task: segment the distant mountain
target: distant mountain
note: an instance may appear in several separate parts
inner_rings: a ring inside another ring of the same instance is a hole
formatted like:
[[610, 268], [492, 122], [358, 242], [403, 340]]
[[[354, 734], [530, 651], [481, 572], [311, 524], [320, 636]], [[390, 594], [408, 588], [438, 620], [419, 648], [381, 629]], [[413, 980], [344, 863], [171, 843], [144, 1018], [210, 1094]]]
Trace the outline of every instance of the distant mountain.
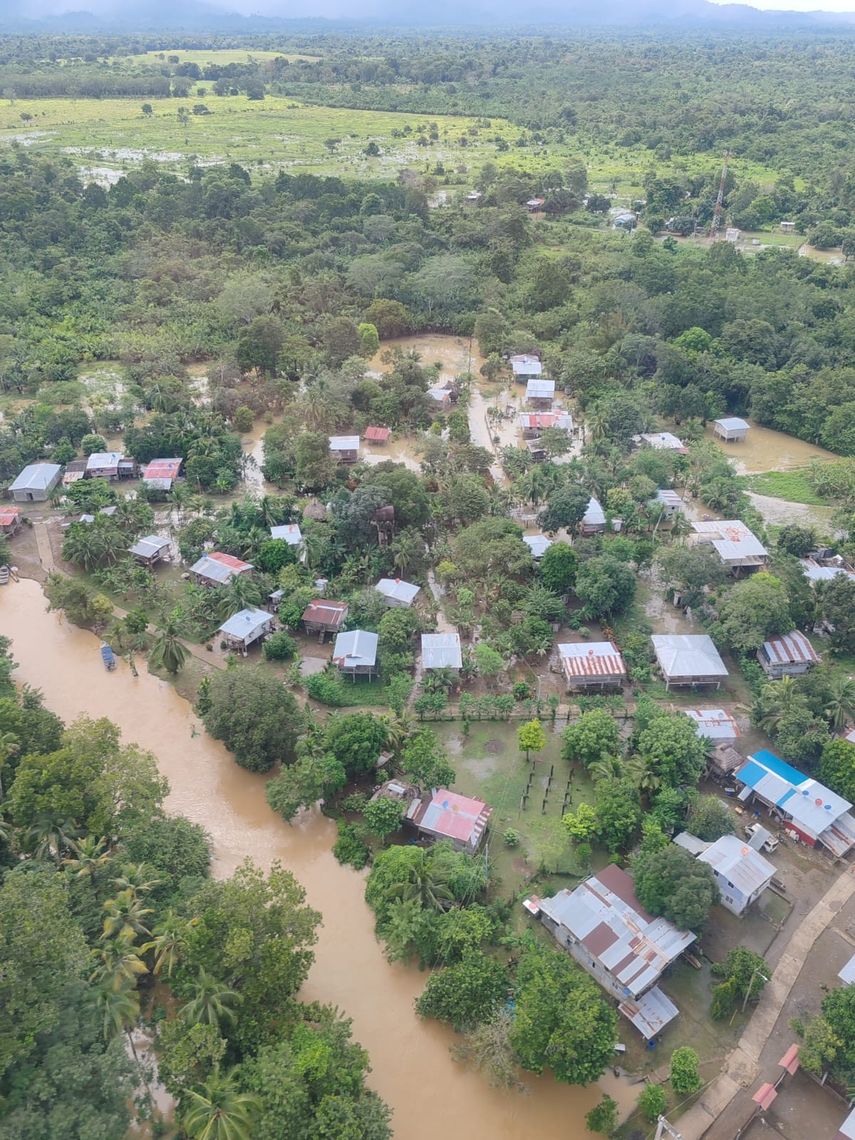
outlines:
[[34, 18], [27, 15], [32, 9], [27, 0], [1, 0], [0, 32], [151, 32], [160, 31], [252, 33], [281, 30], [357, 28], [364, 25], [393, 27], [490, 29], [513, 28], [522, 30], [620, 27], [634, 30], [649, 27], [689, 30], [694, 27], [749, 30], [761, 32], [855, 26], [855, 13], [763, 11], [744, 4], [718, 4], [703, 0], [552, 0], [532, 0], [524, 5], [520, 0], [435, 0], [428, 6], [417, 0], [294, 0], [282, 0], [288, 15], [246, 15], [229, 9], [227, 0], [222, 5], [195, 0], [144, 0], [123, 4], [116, 0], [93, 0], [87, 9]]

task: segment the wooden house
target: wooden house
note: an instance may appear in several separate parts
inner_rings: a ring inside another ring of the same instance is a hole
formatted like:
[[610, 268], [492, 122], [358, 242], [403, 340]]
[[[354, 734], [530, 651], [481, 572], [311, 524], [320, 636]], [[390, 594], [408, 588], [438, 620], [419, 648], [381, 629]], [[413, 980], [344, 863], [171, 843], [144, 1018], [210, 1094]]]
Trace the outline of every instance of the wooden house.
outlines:
[[2, 507], [0, 510], [0, 533], [6, 536], [10, 536], [15, 534], [21, 525], [21, 519], [19, 510], [15, 507]]
[[332, 659], [343, 677], [351, 677], [354, 681], [359, 677], [367, 677], [371, 680], [377, 673], [377, 657], [378, 633], [361, 630], [352, 630], [337, 634], [334, 644]]
[[742, 442], [746, 439], [750, 426], [745, 420], [738, 417], [724, 417], [714, 421], [713, 426], [714, 434], [726, 442]]
[[146, 566], [151, 567], [161, 561], [168, 561], [171, 544], [170, 540], [161, 536], [149, 535], [136, 541], [129, 551], [136, 561]]
[[663, 634], [652, 636], [651, 640], [660, 671], [666, 683], [666, 691], [675, 686], [689, 686], [712, 685], [718, 690], [723, 678], [728, 677], [728, 672], [711, 638], [707, 635]]
[[358, 460], [360, 440], [358, 435], [349, 435], [345, 436], [329, 436], [329, 449], [332, 456], [338, 463], [349, 464], [354, 463]]
[[241, 652], [245, 655], [251, 645], [272, 633], [274, 628], [274, 617], [267, 611], [252, 607], [244, 609], [233, 615], [219, 627], [218, 632], [228, 648]]
[[318, 633], [319, 641], [323, 642], [328, 634], [333, 635], [338, 633], [346, 618], [348, 610], [347, 603], [323, 599], [315, 599], [307, 606], [302, 615], [302, 621], [307, 634]]

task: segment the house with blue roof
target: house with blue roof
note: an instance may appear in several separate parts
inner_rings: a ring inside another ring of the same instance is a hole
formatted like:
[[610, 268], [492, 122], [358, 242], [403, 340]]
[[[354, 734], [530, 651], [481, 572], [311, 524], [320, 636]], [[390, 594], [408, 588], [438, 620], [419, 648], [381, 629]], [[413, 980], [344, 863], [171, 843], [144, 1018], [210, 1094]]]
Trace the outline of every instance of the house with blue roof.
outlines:
[[851, 812], [852, 804], [814, 779], [808, 777], [769, 750], [760, 750], [751, 756], [734, 774], [734, 779], [743, 786], [738, 798], [745, 803], [757, 802], [765, 806], [769, 813], [782, 821], [787, 832], [808, 846], [822, 846], [836, 857], [844, 857], [855, 845], [855, 819]]

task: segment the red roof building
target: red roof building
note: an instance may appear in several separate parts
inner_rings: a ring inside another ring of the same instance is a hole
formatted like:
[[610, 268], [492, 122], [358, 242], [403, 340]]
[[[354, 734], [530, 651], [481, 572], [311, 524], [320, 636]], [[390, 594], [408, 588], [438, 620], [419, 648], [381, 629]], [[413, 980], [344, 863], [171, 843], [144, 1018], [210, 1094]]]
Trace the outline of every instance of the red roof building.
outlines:
[[307, 633], [318, 633], [322, 641], [327, 633], [337, 633], [343, 624], [348, 612], [348, 603], [323, 599], [315, 599], [307, 606], [302, 615], [302, 620]]
[[17, 508], [9, 507], [4, 507], [0, 512], [0, 530], [5, 534], [12, 534], [17, 530], [20, 524], [20, 513]]
[[142, 479], [147, 484], [166, 490], [170, 489], [173, 481], [178, 478], [183, 460], [179, 458], [157, 458], [150, 461], [143, 470]]
[[456, 849], [472, 853], [477, 851], [483, 840], [493, 809], [482, 801], [440, 788], [428, 797], [414, 802], [406, 816], [414, 824], [420, 833], [438, 840], [450, 840]]
[[389, 439], [392, 431], [386, 427], [372, 425], [366, 428], [363, 437], [366, 441], [374, 443], [385, 444]]

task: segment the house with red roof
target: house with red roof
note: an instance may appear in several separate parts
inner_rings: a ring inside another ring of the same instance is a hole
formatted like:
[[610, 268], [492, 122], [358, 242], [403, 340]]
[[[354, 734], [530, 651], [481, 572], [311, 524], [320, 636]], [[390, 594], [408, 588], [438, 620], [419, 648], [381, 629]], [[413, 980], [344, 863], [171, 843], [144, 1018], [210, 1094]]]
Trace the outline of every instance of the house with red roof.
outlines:
[[482, 801], [441, 788], [419, 800], [414, 800], [407, 811], [406, 818], [420, 834], [438, 841], [447, 840], [458, 850], [472, 854], [478, 850], [484, 840], [493, 809]]

